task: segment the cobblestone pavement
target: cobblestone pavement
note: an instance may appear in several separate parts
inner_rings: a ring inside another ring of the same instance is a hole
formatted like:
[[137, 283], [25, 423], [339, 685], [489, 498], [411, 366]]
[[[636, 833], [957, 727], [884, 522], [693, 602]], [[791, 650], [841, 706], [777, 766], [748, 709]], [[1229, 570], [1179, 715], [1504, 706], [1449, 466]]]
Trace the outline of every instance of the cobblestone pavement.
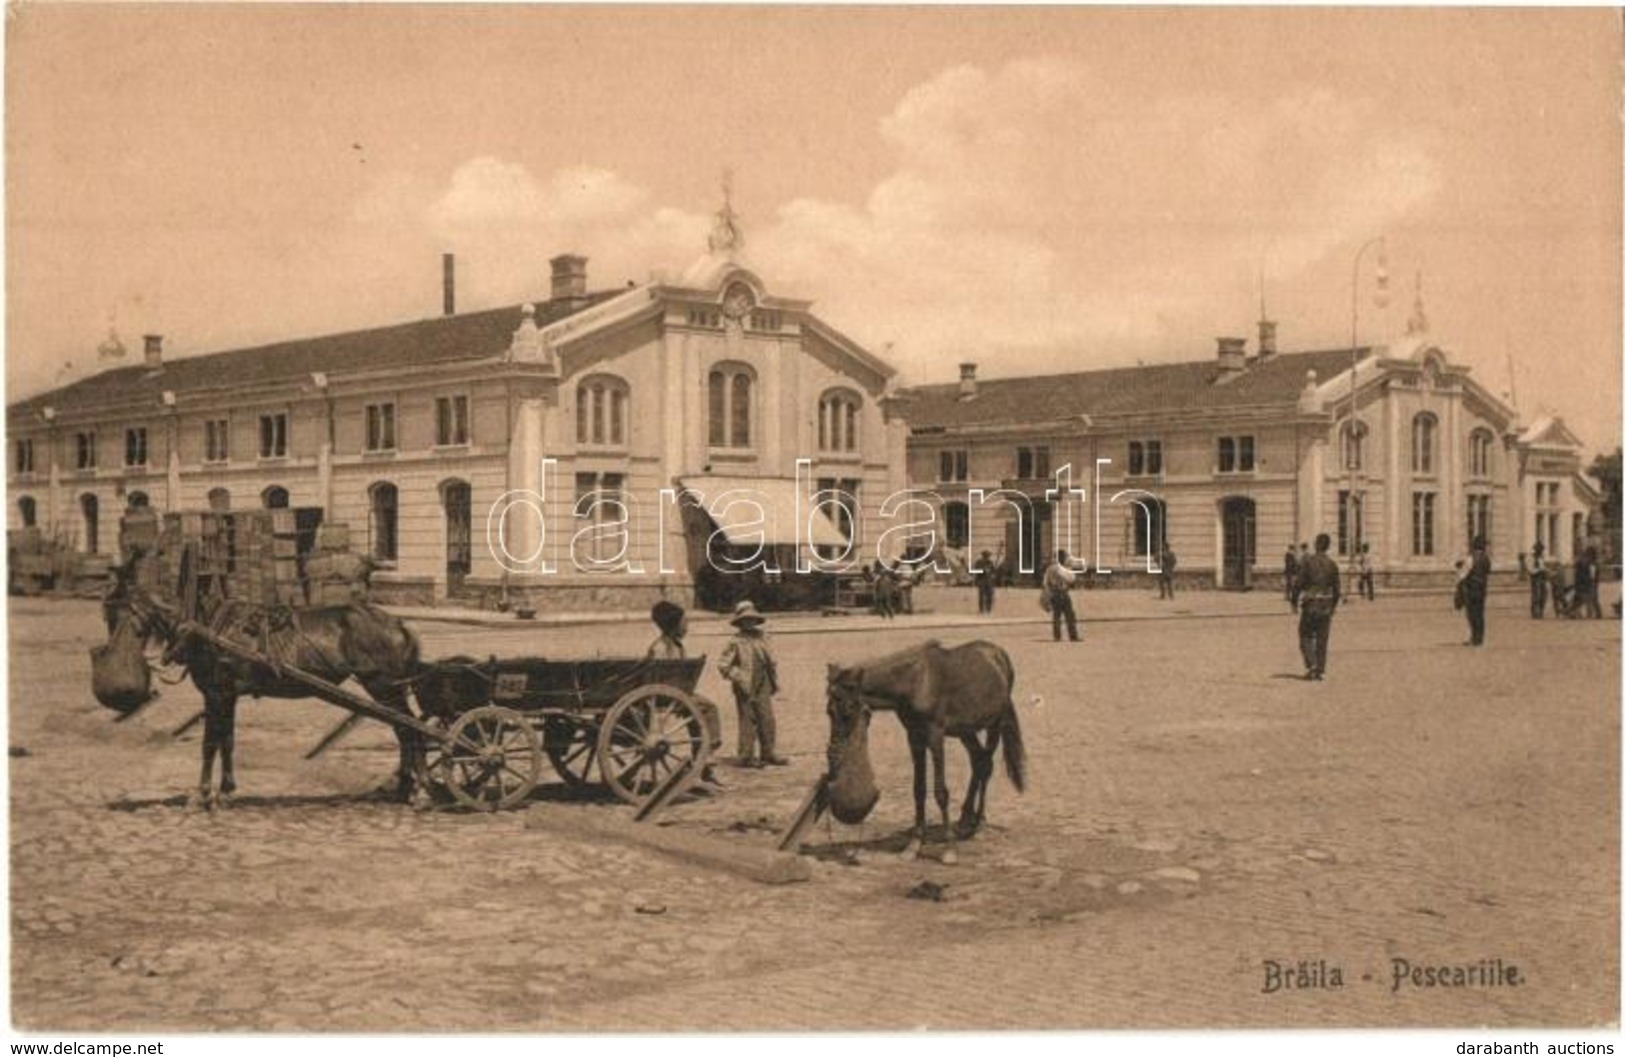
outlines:
[[[470, 1031], [1344, 1025], [1596, 1025], [1618, 1021], [1620, 670], [1618, 622], [1529, 622], [1511, 594], [1492, 600], [1488, 649], [1464, 649], [1462, 619], [1430, 595], [1347, 606], [1335, 622], [1327, 682], [1302, 682], [1292, 618], [1269, 597], [1208, 594], [1160, 604], [1146, 592], [1082, 593], [1085, 642], [1053, 644], [1028, 592], [1001, 598], [1002, 622], [980, 629], [1014, 656], [1032, 784], [1021, 797], [999, 776], [990, 793], [991, 828], [961, 847], [958, 866], [896, 857], [912, 815], [908, 754], [897, 725], [880, 716], [871, 744], [884, 797], [862, 828], [819, 823], [812, 882], [771, 888], [631, 846], [568, 838], [571, 818], [631, 812], [623, 805], [546, 786], [526, 810], [492, 816], [413, 810], [368, 796], [393, 767], [393, 738], [369, 723], [315, 763], [299, 757], [341, 714], [319, 702], [247, 701], [239, 712], [237, 805], [211, 814], [183, 806], [199, 765], [197, 735], [169, 736], [199, 705], [190, 686], [176, 686], [131, 723], [114, 723], [89, 695], [86, 651], [100, 636], [93, 605], [14, 599], [10, 627], [12, 1017], [24, 1029]], [[723, 771], [726, 793], [673, 806], [665, 825], [767, 848], [822, 766], [824, 668], [931, 637], [970, 638], [968, 592], [923, 592], [936, 616], [778, 620], [783, 696], [777, 706], [792, 768]], [[643, 626], [481, 628], [422, 622], [425, 653], [572, 656], [642, 652]], [[1515, 988], [1391, 988], [1391, 958], [1429, 965], [1502, 958], [1528, 980]], [[1266, 960], [1339, 967], [1345, 987], [1264, 991]], [[692, 646], [715, 657], [725, 628], [700, 624]], [[966, 774], [963, 753], [949, 749], [956, 800]], [[727, 700], [709, 669], [700, 691]]]

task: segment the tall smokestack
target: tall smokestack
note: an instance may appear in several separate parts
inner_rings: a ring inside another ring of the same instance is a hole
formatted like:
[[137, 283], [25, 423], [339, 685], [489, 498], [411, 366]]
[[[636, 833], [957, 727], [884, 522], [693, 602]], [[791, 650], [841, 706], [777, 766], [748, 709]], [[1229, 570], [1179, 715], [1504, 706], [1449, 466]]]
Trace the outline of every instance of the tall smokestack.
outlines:
[[162, 367], [162, 335], [148, 334], [144, 336], [144, 358], [146, 367], [155, 369]]
[[977, 383], [976, 374], [977, 364], [973, 362], [964, 362], [959, 365], [960, 372], [959, 393], [960, 399], [971, 399], [977, 394]]
[[455, 315], [455, 256], [451, 253], [443, 253], [442, 259], [443, 267], [443, 313], [446, 317]]

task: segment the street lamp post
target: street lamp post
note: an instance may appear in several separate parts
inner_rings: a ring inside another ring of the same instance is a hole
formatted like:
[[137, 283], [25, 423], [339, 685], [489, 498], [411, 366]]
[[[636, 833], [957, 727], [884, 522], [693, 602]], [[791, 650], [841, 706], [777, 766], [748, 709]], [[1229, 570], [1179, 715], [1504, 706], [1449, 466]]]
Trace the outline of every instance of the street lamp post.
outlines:
[[1344, 510], [1345, 534], [1351, 567], [1356, 561], [1364, 533], [1364, 513], [1363, 494], [1359, 489], [1364, 457], [1364, 434], [1358, 416], [1358, 365], [1360, 358], [1358, 335], [1360, 293], [1359, 280], [1363, 258], [1373, 247], [1377, 248], [1376, 280], [1377, 284], [1376, 304], [1380, 308], [1386, 304], [1388, 278], [1385, 237], [1380, 235], [1367, 240], [1358, 250], [1354, 259], [1351, 281], [1350, 399], [1348, 420], [1344, 427], [1346, 434], [1338, 439], [1348, 481], [1348, 496]]

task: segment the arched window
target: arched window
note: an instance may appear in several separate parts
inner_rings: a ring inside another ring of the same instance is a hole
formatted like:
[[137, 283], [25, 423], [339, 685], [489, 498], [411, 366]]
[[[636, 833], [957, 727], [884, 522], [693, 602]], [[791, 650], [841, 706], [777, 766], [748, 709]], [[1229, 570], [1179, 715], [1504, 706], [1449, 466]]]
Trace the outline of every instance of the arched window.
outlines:
[[1363, 469], [1364, 447], [1369, 430], [1364, 423], [1358, 421], [1345, 424], [1342, 431], [1342, 469], [1351, 471]]
[[268, 509], [287, 508], [290, 504], [290, 496], [288, 490], [280, 486], [273, 485], [266, 488], [261, 494], [263, 506]]
[[210, 510], [214, 512], [226, 512], [230, 510], [231, 504], [230, 490], [222, 487], [217, 487], [208, 491], [207, 502]]
[[380, 482], [371, 486], [369, 493], [370, 504], [371, 556], [384, 561], [393, 561], [397, 558], [398, 536], [398, 492], [396, 486], [388, 482]]
[[37, 507], [35, 499], [29, 496], [19, 497], [18, 504], [19, 514], [23, 528], [32, 528], [36, 526], [37, 520]]
[[1166, 503], [1159, 498], [1142, 495], [1136, 497], [1129, 507], [1132, 553], [1134, 557], [1158, 556], [1167, 538]]
[[594, 376], [585, 380], [578, 386], [576, 396], [577, 444], [622, 447], [626, 446], [629, 417], [629, 389], [625, 382], [609, 376]]
[[1487, 429], [1478, 428], [1473, 430], [1469, 436], [1469, 473], [1471, 477], [1486, 478], [1491, 475], [1492, 463], [1492, 454], [1495, 441], [1494, 434]]
[[711, 370], [708, 380], [709, 443], [712, 448], [749, 448], [752, 443], [754, 373], [744, 364], [721, 364]]
[[446, 567], [448, 586], [454, 589], [459, 588], [472, 568], [472, 494], [469, 482], [454, 479], [443, 482], [440, 488], [445, 518], [446, 550]]
[[820, 399], [818, 411], [818, 445], [820, 451], [839, 453], [857, 452], [859, 448], [858, 425], [861, 399], [850, 390], [830, 390]]
[[1431, 474], [1435, 472], [1435, 438], [1437, 430], [1437, 419], [1433, 414], [1424, 412], [1414, 416], [1412, 424], [1412, 454], [1411, 467], [1414, 474]]

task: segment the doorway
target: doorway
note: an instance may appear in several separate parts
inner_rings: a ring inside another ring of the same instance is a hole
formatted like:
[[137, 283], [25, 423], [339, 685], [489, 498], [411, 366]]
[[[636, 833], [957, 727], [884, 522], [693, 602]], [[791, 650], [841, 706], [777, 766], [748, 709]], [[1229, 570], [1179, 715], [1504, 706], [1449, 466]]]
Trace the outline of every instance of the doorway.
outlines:
[[1244, 590], [1251, 588], [1252, 568], [1256, 559], [1256, 507], [1253, 499], [1242, 497], [1231, 497], [1221, 502], [1222, 548], [1223, 559], [1222, 586], [1227, 589]]

